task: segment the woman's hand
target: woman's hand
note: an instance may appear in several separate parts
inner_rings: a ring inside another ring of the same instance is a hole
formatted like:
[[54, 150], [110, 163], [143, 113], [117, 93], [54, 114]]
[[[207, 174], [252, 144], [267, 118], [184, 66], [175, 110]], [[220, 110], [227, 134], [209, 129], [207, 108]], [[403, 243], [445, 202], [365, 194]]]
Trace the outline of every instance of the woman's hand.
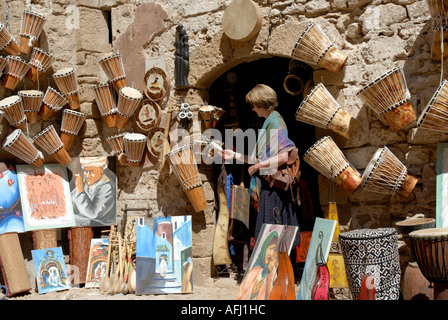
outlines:
[[248, 172], [250, 176], [254, 175], [255, 173], [259, 171], [260, 168], [259, 163], [257, 163], [253, 165], [248, 168]]
[[222, 157], [224, 160], [231, 159], [235, 159], [236, 157], [236, 152], [235, 152], [232, 150], [226, 149], [221, 152], [222, 156]]

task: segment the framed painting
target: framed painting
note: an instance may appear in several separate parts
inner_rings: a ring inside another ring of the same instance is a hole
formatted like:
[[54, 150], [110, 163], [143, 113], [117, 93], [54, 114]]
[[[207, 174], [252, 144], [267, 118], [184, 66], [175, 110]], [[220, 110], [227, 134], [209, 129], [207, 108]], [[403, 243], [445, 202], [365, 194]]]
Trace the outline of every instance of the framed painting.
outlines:
[[72, 205], [74, 213], [76, 226], [108, 226], [116, 224], [116, 204], [117, 190], [116, 167], [116, 157], [105, 157], [90, 157], [72, 158], [72, 161], [67, 165]]
[[297, 296], [297, 300], [311, 300], [312, 291], [317, 272], [317, 263], [322, 262], [316, 260], [317, 252], [318, 250], [322, 249], [323, 259], [327, 262], [332, 241], [336, 226], [336, 220], [325, 219], [317, 217], [315, 222], [307, 255]]
[[37, 286], [39, 294], [70, 289], [70, 285], [64, 260], [63, 252], [61, 247], [57, 247], [53, 248], [36, 250], [31, 250], [35, 268]]
[[0, 234], [11, 232], [24, 233], [25, 229], [19, 189], [18, 178], [15, 166], [11, 163], [4, 162], [0, 162]]
[[191, 216], [174, 216], [170, 217], [142, 218], [137, 219], [136, 226], [136, 294], [156, 294], [189, 293], [193, 292], [193, 285], [192, 274], [193, 270], [192, 251], [192, 231]]
[[437, 167], [436, 190], [436, 227], [439, 228], [448, 227], [448, 143], [437, 143]]
[[38, 168], [31, 165], [17, 165], [17, 172], [25, 229], [27, 231], [39, 229], [60, 228], [75, 226], [75, 222], [71, 200], [69, 185], [66, 168], [58, 164], [46, 164]]
[[290, 254], [298, 229], [298, 227], [273, 224], [263, 224], [253, 250], [241, 284], [236, 297], [237, 300], [268, 300], [273, 287], [277, 272], [280, 242], [284, 235], [287, 246], [287, 253]]
[[109, 241], [107, 238], [100, 238], [96, 239], [92, 239], [90, 249], [89, 258], [87, 270], [85, 288], [95, 288], [99, 287], [100, 281], [106, 273], [107, 265], [107, 261]]

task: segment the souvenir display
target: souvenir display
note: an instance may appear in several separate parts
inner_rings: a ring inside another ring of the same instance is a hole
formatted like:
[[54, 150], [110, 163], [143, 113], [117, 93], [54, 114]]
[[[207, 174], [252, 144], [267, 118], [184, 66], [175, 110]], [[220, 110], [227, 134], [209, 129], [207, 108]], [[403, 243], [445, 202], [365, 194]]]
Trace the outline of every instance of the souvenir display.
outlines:
[[106, 140], [112, 149], [113, 153], [117, 158], [120, 164], [128, 164], [127, 159], [124, 147], [124, 142], [123, 138], [125, 134], [126, 133], [120, 133], [106, 138]]
[[20, 53], [20, 49], [15, 39], [14, 38], [6, 28], [5, 24], [1, 22], [0, 23], [0, 50], [4, 51], [6, 54], [16, 56]]
[[53, 292], [70, 289], [70, 283], [61, 246], [60, 247], [49, 248], [37, 250], [32, 250], [32, 254], [33, 258], [37, 282], [37, 287], [39, 294], [45, 294], [43, 293]]
[[71, 158], [65, 148], [63, 143], [61, 139], [57, 133], [53, 125], [50, 125], [33, 137], [33, 141], [48, 154], [54, 157], [61, 165], [65, 166], [71, 162]]
[[22, 100], [23, 109], [27, 118], [27, 123], [37, 123], [38, 113], [40, 111], [44, 94], [42, 91], [36, 90], [22, 90], [18, 92], [18, 96], [20, 96]]
[[131, 166], [139, 166], [141, 161], [142, 161], [147, 142], [147, 136], [137, 133], [125, 133], [123, 137], [123, 144], [124, 150], [126, 154], [128, 164]]
[[27, 131], [27, 118], [25, 114], [21, 96], [17, 95], [13, 95], [0, 100], [0, 110], [4, 112], [4, 116], [8, 121], [10, 125], [23, 131]]
[[18, 56], [9, 55], [7, 57], [8, 63], [7, 67], [7, 71], [4, 77], [4, 81], [3, 86], [11, 90], [15, 90], [17, 86], [23, 79], [31, 67], [29, 63]]
[[447, 80], [443, 80], [429, 102], [424, 109], [418, 119], [417, 124], [417, 128], [423, 128], [429, 130], [441, 132], [448, 133], [448, 85]]
[[77, 81], [77, 77], [74, 68], [70, 67], [66, 67], [58, 70], [54, 73], [53, 73], [52, 77], [60, 91], [65, 96], [68, 101], [69, 107], [72, 109], [79, 109], [80, 107], [79, 97], [79, 93]]
[[40, 48], [34, 47], [31, 56], [29, 64], [32, 65], [27, 74], [28, 78], [35, 82], [48, 70], [55, 60], [55, 58], [49, 53]]
[[46, 21], [46, 17], [40, 14], [28, 10], [24, 10], [21, 17], [20, 34], [20, 51], [26, 54], [31, 54], [32, 50], [36, 43], [42, 31]]
[[107, 127], [110, 128], [115, 126], [117, 108], [115, 100], [115, 93], [112, 88], [110, 84], [100, 84], [93, 87], [96, 102], [102, 118]]
[[124, 86], [120, 89], [118, 98], [117, 107], [117, 116], [115, 126], [120, 129], [124, 128], [129, 120], [134, 114], [143, 99], [143, 94], [138, 90], [131, 87]]
[[106, 75], [110, 83], [111, 83], [117, 94], [120, 92], [120, 89], [127, 86], [126, 77], [122, 57], [118, 52], [117, 54], [113, 54], [100, 60], [99, 59], [99, 64], [102, 69]]
[[41, 111], [37, 114], [44, 120], [46, 120], [50, 117], [55, 113], [62, 109], [69, 101], [59, 92], [55, 89], [53, 87], [49, 86], [46, 91], [42, 101]]
[[25, 135], [21, 129], [16, 129], [9, 135], [8, 135], [4, 141], [2, 148], [15, 156], [21, 160], [36, 167], [40, 167], [44, 162], [44, 158], [41, 151], [36, 148], [29, 137]]
[[86, 114], [74, 110], [68, 109], [64, 109], [63, 113], [61, 125], [61, 134], [60, 138], [63, 143], [64, 147], [67, 151], [71, 149], [72, 144], [83, 124], [87, 116]]

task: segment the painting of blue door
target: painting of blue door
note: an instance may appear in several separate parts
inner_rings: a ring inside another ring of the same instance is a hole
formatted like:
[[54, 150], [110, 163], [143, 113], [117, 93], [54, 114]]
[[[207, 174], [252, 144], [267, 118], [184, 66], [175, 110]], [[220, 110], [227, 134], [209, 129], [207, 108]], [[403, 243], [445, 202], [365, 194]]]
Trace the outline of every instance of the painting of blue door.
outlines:
[[136, 224], [136, 232], [137, 236], [136, 247], [136, 273], [137, 279], [136, 294], [154, 294], [187, 293], [192, 292], [192, 239], [191, 216], [177, 216], [173, 217], [139, 218]]

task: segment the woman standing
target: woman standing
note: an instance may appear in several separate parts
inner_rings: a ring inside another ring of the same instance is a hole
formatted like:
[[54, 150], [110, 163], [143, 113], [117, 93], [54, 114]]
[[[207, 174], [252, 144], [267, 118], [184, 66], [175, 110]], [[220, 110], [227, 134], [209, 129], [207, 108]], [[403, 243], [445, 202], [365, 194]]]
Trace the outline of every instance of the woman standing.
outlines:
[[[253, 200], [253, 205], [258, 210], [255, 229], [255, 242], [263, 224], [282, 224], [292, 226], [299, 226], [297, 216], [297, 203], [292, 199], [291, 190], [285, 190], [273, 187], [271, 188], [269, 184], [263, 176], [263, 174], [268, 174], [263, 169], [276, 169], [288, 161], [290, 151], [295, 148], [294, 142], [289, 139], [286, 125], [283, 118], [275, 109], [278, 105], [277, 94], [273, 89], [266, 85], [259, 84], [246, 94], [246, 102], [251, 106], [253, 111], [260, 117], [265, 118], [263, 125], [259, 132], [254, 152], [255, 156], [250, 157], [246, 155], [227, 149], [222, 151], [222, 155], [224, 159], [233, 159], [247, 163], [252, 164], [248, 169], [251, 179], [251, 183], [249, 192]], [[300, 244], [300, 232], [297, 233], [293, 247], [294, 248]], [[256, 157], [256, 161], [250, 160]]]

